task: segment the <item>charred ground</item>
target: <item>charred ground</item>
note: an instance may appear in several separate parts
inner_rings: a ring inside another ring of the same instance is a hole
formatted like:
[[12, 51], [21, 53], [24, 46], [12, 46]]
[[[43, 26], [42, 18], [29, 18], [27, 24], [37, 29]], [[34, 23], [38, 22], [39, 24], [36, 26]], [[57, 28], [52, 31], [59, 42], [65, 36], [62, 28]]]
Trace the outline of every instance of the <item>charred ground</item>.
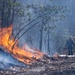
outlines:
[[0, 69], [0, 75], [75, 75], [75, 56], [74, 55], [72, 56], [68, 56], [60, 57], [62, 56], [53, 57], [49, 57], [45, 55], [42, 59], [35, 60], [37, 61], [31, 65], [29, 65], [26, 67], [15, 66], [11, 66], [12, 70], [8, 70]]

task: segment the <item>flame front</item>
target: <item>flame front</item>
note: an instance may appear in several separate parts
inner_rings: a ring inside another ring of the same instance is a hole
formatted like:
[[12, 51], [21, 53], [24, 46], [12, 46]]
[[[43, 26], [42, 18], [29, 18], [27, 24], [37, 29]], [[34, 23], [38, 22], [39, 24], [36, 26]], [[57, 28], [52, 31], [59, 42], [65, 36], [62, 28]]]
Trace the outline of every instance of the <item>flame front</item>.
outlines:
[[[26, 44], [23, 48], [18, 47], [18, 43], [14, 46], [14, 49], [12, 50], [12, 46], [13, 46], [13, 44], [15, 43], [14, 38], [11, 38], [11, 34], [12, 34], [12, 26], [9, 27], [7, 28], [3, 28], [2, 29], [0, 28], [0, 46], [4, 48], [7, 50], [7, 52], [9, 52], [13, 57], [19, 60], [19, 61], [24, 62], [25, 64], [30, 64], [30, 62], [35, 62], [36, 60], [35, 59], [38, 59], [41, 58], [43, 56], [43, 53], [37, 50], [34, 50], [28, 47]], [[33, 57], [35, 57], [33, 58]], [[34, 59], [34, 58], [36, 58]]]

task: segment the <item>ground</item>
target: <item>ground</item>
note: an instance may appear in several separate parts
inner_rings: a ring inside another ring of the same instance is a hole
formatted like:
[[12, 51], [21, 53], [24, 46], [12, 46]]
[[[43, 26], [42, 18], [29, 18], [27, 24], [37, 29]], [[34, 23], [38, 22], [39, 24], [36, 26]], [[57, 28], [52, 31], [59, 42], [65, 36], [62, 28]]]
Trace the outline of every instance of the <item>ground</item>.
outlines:
[[[0, 70], [0, 75], [75, 75], [75, 56], [69, 56], [71, 57], [66, 56], [64, 57], [45, 57], [45, 58], [41, 60], [36, 60], [38, 61], [32, 64], [33, 65], [28, 65], [27, 68], [21, 67], [12, 67], [13, 71], [5, 70]], [[16, 72], [15, 70], [16, 68]]]

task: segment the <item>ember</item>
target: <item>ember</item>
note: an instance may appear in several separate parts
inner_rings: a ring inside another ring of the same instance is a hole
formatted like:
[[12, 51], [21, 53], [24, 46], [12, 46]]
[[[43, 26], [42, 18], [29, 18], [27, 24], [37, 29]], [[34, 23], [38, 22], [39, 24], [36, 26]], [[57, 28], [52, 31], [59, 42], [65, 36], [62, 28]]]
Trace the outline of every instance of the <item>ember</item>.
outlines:
[[[14, 46], [14, 49], [12, 50], [12, 47], [15, 42], [14, 40], [14, 37], [13, 38], [10, 38], [11, 37], [11, 33], [12, 33], [12, 26], [9, 27], [7, 28], [3, 28], [2, 29], [0, 28], [0, 46], [6, 49], [5, 49], [7, 52], [10, 53], [14, 58], [18, 59], [19, 61], [24, 62], [25, 64], [31, 64], [32, 62], [35, 62], [35, 59], [39, 59], [43, 57], [43, 53], [39, 51], [31, 49], [27, 45], [22, 48], [18, 47], [18, 41], [17, 44]], [[34, 58], [36, 58], [34, 59]]]

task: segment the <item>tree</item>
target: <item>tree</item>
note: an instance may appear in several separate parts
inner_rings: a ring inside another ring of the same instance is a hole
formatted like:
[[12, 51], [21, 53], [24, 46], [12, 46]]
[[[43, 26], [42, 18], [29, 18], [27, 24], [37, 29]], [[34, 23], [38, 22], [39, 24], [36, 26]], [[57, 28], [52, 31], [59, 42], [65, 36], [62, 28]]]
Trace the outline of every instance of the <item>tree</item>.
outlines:
[[[40, 19], [42, 23], [40, 27], [40, 41], [39, 46], [40, 44], [39, 48], [42, 52], [42, 42], [44, 37], [43, 36], [44, 32], [43, 34], [44, 29], [47, 33], [48, 35], [48, 44], [46, 45], [48, 45], [47, 49], [50, 54], [50, 46], [49, 48], [50, 44], [49, 46], [50, 39], [50, 35], [49, 37], [50, 33], [50, 30], [52, 30], [56, 27], [50, 24], [52, 21], [53, 23], [63, 19], [64, 18], [65, 18], [64, 12], [65, 13], [67, 11], [67, 7], [61, 6], [54, 6], [56, 5], [52, 6], [48, 5], [47, 6], [43, 5], [38, 6], [37, 4], [36, 6], [34, 5], [33, 7], [35, 11], [35, 13], [37, 16], [43, 14], [43, 13], [47, 13], [47, 14], [42, 16]], [[57, 18], [58, 16], [58, 20]], [[47, 26], [47, 24], [48, 24], [48, 25]]]
[[23, 10], [22, 6], [23, 5], [15, 0], [0, 0], [0, 12], [1, 14], [0, 15], [1, 19], [0, 17], [1, 21], [1, 24], [0, 24], [2, 28], [5, 27], [7, 27], [13, 24], [14, 19], [14, 15], [18, 16], [22, 16], [24, 14], [22, 10]]
[[[29, 18], [29, 22], [21, 29], [20, 30], [17, 34], [15, 38], [16, 40], [16, 37], [20, 34], [23, 29], [24, 31], [24, 28], [28, 27], [30, 28], [26, 29], [24, 33], [18, 37], [18, 40], [32, 28], [37, 25], [37, 21], [42, 21], [41, 22], [39, 25], [40, 33], [40, 37], [39, 35], [40, 39], [40, 43], [38, 44], [40, 44], [39, 48], [42, 52], [42, 42], [44, 37], [43, 36], [44, 32], [43, 31], [47, 32], [48, 34], [48, 51], [50, 54], [49, 50], [49, 46], [50, 38], [49, 40], [50, 36], [50, 30], [54, 29], [56, 27], [50, 24], [52, 21], [53, 23], [60, 20], [58, 20], [59, 18], [61, 20], [66, 17], [64, 15], [64, 14], [66, 10], [66, 7], [62, 6], [54, 6], [46, 5], [48, 6], [40, 5], [29, 5], [29, 7], [28, 5], [26, 9], [28, 9], [32, 8], [34, 13], [36, 16], [33, 20], [33, 18], [30, 18], [30, 17], [30, 13], [29, 16], [30, 20]], [[14, 43], [13, 47], [15, 45]], [[57, 16], [58, 18], [57, 20], [57, 18]], [[32, 16], [33, 16], [33, 15], [32, 14]], [[38, 23], [39, 23], [40, 22], [38, 22]], [[32, 23], [33, 23], [33, 24], [32, 25]], [[15, 43], [16, 43], [16, 42], [15, 41]]]

